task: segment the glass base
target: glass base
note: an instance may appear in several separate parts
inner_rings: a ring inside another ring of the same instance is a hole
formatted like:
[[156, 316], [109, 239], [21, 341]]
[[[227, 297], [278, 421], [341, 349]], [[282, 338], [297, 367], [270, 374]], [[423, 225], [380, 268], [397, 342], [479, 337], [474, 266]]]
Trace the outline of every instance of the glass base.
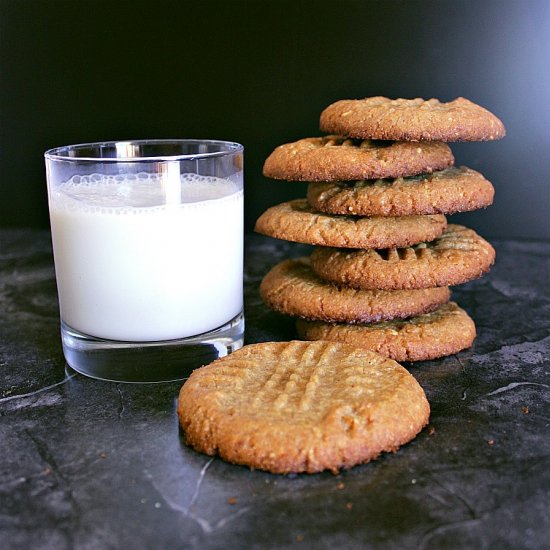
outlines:
[[228, 323], [212, 331], [192, 337], [166, 341], [144, 342], [122, 342], [95, 338], [81, 333], [61, 322], [62, 345], [65, 358], [69, 366], [76, 371], [87, 376], [108, 381], [143, 383], [144, 382], [160, 382], [181, 380], [187, 378], [193, 370], [242, 347], [244, 338], [244, 316], [242, 312]]

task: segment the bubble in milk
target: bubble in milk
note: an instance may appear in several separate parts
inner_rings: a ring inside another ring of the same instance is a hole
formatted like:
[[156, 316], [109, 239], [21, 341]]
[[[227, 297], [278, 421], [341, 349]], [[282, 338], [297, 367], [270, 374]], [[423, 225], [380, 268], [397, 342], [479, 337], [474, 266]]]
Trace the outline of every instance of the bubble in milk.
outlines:
[[125, 174], [105, 175], [101, 174], [75, 175], [55, 189], [52, 195], [52, 207], [76, 209], [87, 212], [99, 212], [105, 214], [134, 214], [145, 213], [152, 210], [164, 209], [173, 206], [199, 207], [204, 201], [221, 200], [243, 192], [238, 183], [227, 179], [190, 173], [173, 176], [169, 174], [140, 172], [135, 174]]

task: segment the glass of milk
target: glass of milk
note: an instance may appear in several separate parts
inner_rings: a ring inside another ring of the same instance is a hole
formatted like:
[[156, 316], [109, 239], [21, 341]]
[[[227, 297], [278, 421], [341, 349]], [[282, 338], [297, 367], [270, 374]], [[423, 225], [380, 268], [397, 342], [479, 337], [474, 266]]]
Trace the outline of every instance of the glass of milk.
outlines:
[[133, 382], [167, 381], [185, 378], [191, 370], [242, 347], [244, 330], [243, 303], [243, 145], [224, 141], [183, 139], [112, 142], [72, 145], [45, 152], [51, 229], [60, 309], [62, 346], [67, 363], [78, 372], [100, 379]]

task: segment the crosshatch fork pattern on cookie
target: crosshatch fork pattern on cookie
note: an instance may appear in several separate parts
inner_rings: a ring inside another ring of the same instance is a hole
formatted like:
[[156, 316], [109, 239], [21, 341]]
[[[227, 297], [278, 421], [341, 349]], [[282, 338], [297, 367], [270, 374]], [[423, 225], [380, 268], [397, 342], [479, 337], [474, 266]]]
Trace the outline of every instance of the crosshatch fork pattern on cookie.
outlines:
[[320, 277], [337, 284], [343, 284], [360, 289], [382, 289], [387, 290], [427, 288], [460, 284], [481, 276], [489, 270], [495, 259], [495, 252], [492, 246], [472, 230], [459, 225], [449, 224], [445, 233], [432, 241], [401, 248], [348, 250], [326, 247], [316, 247], [311, 256], [311, 265], [315, 273]]
[[334, 345], [322, 342], [315, 346], [295, 341], [277, 347], [269, 354], [264, 355], [262, 368], [258, 368], [254, 360], [241, 356], [229, 356], [224, 361], [225, 366], [209, 372], [201, 377], [201, 387], [219, 388], [224, 405], [230, 407], [243, 399], [239, 389], [246, 387], [249, 394], [255, 396], [249, 401], [250, 412], [259, 412], [268, 410], [277, 411], [282, 415], [293, 415], [298, 412], [321, 415], [329, 398], [333, 407], [349, 403], [350, 393], [356, 397], [363, 395], [367, 397], [375, 392], [391, 390], [391, 386], [386, 383], [382, 374], [386, 360], [381, 357], [374, 357], [367, 353], [363, 364], [358, 366], [356, 358], [346, 358]]

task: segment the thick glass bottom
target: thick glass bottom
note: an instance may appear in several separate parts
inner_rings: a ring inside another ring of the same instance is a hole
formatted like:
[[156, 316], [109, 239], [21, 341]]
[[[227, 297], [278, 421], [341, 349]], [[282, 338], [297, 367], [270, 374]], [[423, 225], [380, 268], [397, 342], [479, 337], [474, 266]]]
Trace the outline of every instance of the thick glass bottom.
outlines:
[[87, 376], [108, 381], [143, 383], [181, 380], [187, 378], [193, 370], [242, 347], [244, 339], [244, 316], [242, 312], [228, 323], [212, 331], [192, 337], [166, 341], [144, 342], [122, 342], [95, 338], [78, 332], [62, 322], [61, 327], [62, 345], [65, 358], [69, 366], [76, 371]]

